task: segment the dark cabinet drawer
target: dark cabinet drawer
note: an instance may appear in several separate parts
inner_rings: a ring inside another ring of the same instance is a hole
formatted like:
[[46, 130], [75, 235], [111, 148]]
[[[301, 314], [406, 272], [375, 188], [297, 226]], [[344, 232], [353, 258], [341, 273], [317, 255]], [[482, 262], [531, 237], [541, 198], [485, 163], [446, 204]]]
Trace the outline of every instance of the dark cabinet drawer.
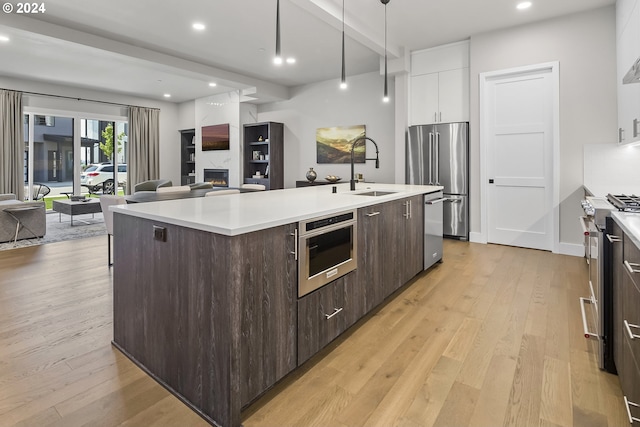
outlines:
[[[636, 288], [640, 291], [640, 250], [628, 236], [625, 236], [624, 241], [624, 252], [623, 257], [625, 262], [625, 266], [628, 271], [631, 278]], [[633, 274], [630, 270], [630, 269], [634, 271]]]
[[311, 293], [298, 300], [298, 365], [303, 363], [343, 332], [351, 324], [354, 317], [351, 298], [349, 286], [353, 272]]
[[627, 342], [631, 352], [631, 355], [634, 359], [636, 364], [640, 366], [640, 293], [632, 283], [628, 274], [623, 281], [624, 290], [623, 297], [623, 328], [622, 332]]
[[[629, 402], [640, 406], [640, 370], [632, 354], [628, 339], [625, 339], [623, 347], [623, 372], [619, 372], [619, 376], [623, 394]], [[629, 408], [632, 416], [637, 419], [640, 419], [640, 408], [630, 404]]]

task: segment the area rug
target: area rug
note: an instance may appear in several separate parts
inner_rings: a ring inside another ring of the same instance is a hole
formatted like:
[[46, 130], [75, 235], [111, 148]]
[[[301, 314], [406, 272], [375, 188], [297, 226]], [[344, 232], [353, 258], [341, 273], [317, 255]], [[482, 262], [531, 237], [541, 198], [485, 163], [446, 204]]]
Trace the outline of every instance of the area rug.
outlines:
[[5, 250], [36, 245], [56, 242], [97, 236], [106, 234], [106, 229], [102, 213], [79, 215], [74, 215], [74, 223], [71, 227], [70, 220], [70, 216], [63, 214], [61, 216], [56, 212], [51, 211], [46, 214], [46, 235], [39, 239], [26, 239], [18, 240], [15, 246], [13, 242], [0, 243], [0, 250]]

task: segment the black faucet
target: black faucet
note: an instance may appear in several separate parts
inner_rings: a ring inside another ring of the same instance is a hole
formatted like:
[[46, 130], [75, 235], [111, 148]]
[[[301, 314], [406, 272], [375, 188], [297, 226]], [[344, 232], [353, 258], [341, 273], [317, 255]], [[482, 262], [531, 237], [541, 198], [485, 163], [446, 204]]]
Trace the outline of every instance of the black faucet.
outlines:
[[374, 140], [368, 137], [360, 137], [353, 142], [351, 149], [351, 171], [350, 190], [355, 192], [355, 182], [356, 184], [354, 169], [354, 149], [356, 145], [359, 141], [364, 140], [365, 142], [365, 148], [366, 146], [366, 140], [370, 141], [375, 145], [376, 149], [376, 158], [365, 158], [365, 160], [375, 160], [375, 168], [379, 168], [379, 152], [377, 144]]

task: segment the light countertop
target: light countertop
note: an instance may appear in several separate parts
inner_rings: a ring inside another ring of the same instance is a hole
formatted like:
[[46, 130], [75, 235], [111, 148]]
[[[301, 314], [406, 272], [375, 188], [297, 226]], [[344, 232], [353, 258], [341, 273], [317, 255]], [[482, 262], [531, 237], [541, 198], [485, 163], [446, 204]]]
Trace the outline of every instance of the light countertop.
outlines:
[[633, 213], [613, 211], [612, 216], [622, 229], [637, 247], [640, 248], [640, 213]]
[[[299, 221], [413, 196], [443, 190], [442, 186], [431, 186], [373, 183], [358, 183], [355, 192], [349, 191], [349, 182], [336, 184], [337, 193], [332, 193], [332, 185], [328, 185], [215, 196], [114, 206], [110, 208], [115, 212], [219, 234], [232, 236], [283, 225]], [[392, 194], [381, 196], [359, 196], [354, 194], [365, 192], [369, 190], [384, 190], [397, 192]]]
[[636, 195], [640, 195], [640, 185], [634, 184], [628, 183], [630, 184], [615, 184], [611, 185], [595, 184], [583, 185], [584, 189], [593, 196], [601, 197], [605, 197], [609, 194], [617, 195], [624, 194], [630, 195], [634, 194]]

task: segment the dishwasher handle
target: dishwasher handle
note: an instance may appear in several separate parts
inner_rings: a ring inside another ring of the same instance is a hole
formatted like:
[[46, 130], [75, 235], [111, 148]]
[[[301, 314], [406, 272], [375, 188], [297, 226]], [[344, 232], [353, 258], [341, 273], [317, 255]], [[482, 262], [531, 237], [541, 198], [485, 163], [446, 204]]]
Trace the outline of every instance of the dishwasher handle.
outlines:
[[437, 199], [434, 199], [425, 201], [425, 204], [428, 205], [433, 205], [445, 202], [445, 201], [450, 200], [447, 198], [441, 198]]

